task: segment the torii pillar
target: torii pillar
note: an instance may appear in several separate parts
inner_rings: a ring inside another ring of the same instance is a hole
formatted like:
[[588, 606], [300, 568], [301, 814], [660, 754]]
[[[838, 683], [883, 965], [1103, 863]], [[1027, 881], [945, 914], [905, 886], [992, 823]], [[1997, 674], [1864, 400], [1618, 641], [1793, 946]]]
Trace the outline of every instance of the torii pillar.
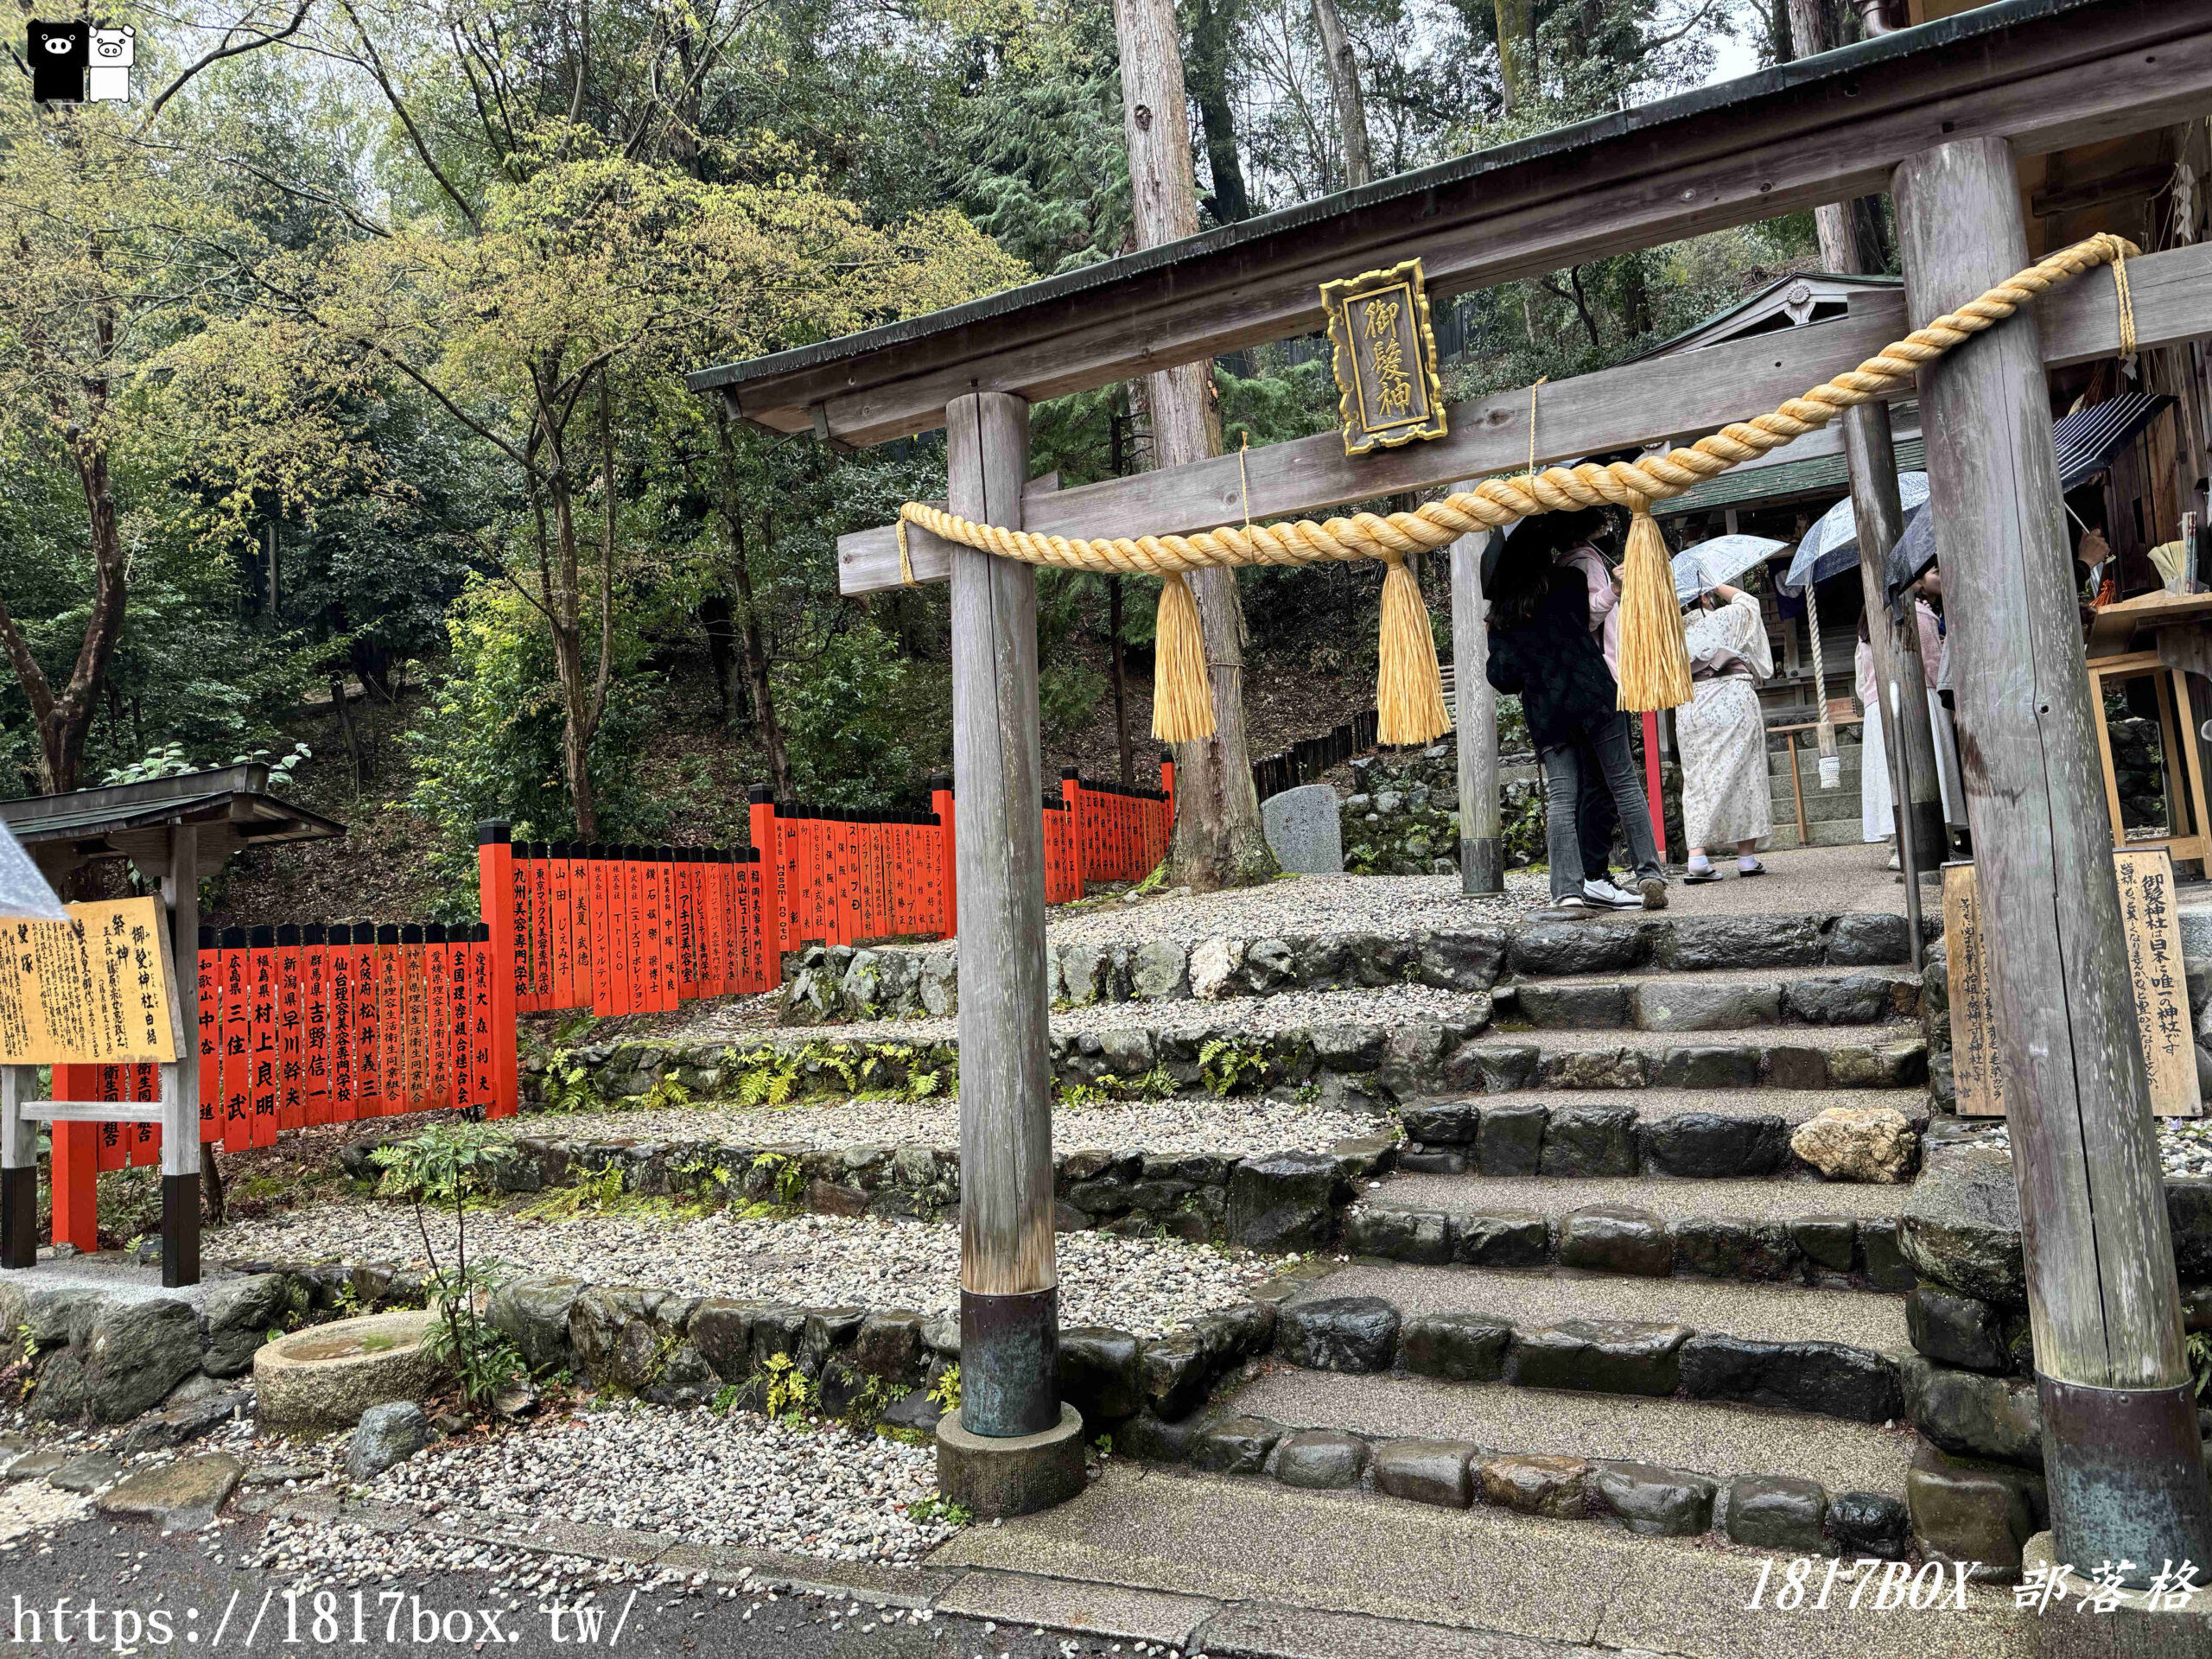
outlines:
[[[1084, 1484], [1081, 1414], [1058, 1400], [1057, 1296], [1035, 577], [1032, 565], [954, 545], [950, 557], [955, 795], [959, 804], [956, 886], [960, 958], [961, 1406], [938, 1426], [940, 1492], [983, 1518], [1020, 1515], [1079, 1494]], [[1028, 456], [1028, 402], [1009, 393], [975, 392], [953, 400], [946, 410], [950, 511], [974, 522], [1021, 528]]]
[[[2023, 314], [1922, 369], [1919, 381], [1937, 546], [1946, 581], [1961, 753], [2009, 1112], [2056, 1559], [2089, 1573], [2107, 1561], [2133, 1563], [2126, 1581], [2142, 1586], [2168, 1562], [2212, 1562], [2212, 1510], [2187, 1364], [2173, 1249], [2126, 950], [2055, 453], [2050, 403], [2033, 315]], [[1920, 153], [1898, 167], [1893, 183], [1911, 316], [1926, 320], [1950, 311], [2030, 263], [2014, 159], [2003, 139], [1961, 140]]]

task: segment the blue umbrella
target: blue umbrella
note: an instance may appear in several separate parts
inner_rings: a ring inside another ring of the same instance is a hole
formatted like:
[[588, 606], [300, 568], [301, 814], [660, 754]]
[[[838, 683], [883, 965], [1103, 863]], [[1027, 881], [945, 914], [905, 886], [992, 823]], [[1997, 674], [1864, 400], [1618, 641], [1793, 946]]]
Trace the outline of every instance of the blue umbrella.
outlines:
[[[1847, 495], [1821, 517], [1802, 539], [1789, 571], [1778, 582], [1783, 592], [1802, 594], [1808, 581], [1822, 582], [1855, 568], [1858, 562], [1857, 526], [1852, 501]], [[1929, 487], [1926, 472], [1899, 473], [1897, 481], [1901, 505], [1909, 515], [1928, 499]]]

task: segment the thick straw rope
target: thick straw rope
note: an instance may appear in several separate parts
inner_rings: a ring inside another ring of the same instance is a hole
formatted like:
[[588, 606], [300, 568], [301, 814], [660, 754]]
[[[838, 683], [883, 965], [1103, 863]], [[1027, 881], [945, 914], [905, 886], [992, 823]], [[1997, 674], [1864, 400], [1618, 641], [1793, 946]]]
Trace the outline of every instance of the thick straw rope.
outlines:
[[[1599, 505], [1625, 506], [1637, 512], [1829, 423], [1842, 410], [1889, 396], [1928, 364], [2005, 319], [2049, 289], [2107, 263], [2117, 265], [2140, 251], [2125, 238], [2103, 232], [2050, 255], [1842, 373], [1747, 423], [1736, 423], [1663, 455], [1493, 479], [1408, 512], [1221, 527], [1194, 534], [1077, 540], [976, 523], [925, 503], [904, 503], [898, 527], [904, 569], [906, 525], [912, 523], [950, 542], [1036, 565], [1173, 579], [1199, 569], [1255, 564], [1300, 566], [1326, 561], [1398, 558], [1438, 548], [1476, 530], [1496, 529], [1537, 513]], [[2123, 279], [2116, 274], [2125, 323], [2132, 323]]]

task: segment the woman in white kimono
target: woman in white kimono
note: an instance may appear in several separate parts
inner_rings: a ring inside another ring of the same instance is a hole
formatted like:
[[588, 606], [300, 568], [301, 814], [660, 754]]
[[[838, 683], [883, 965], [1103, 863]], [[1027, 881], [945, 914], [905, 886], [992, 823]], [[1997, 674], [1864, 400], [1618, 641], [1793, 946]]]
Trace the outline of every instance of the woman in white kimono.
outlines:
[[1854, 689], [1862, 710], [1860, 775], [1863, 842], [1890, 842], [1890, 868], [1897, 868], [1891, 778], [1886, 750], [1885, 711], [1882, 706], [1874, 666], [1866, 618], [1862, 613], [1854, 657]]
[[1686, 631], [1694, 688], [1693, 702], [1676, 711], [1676, 731], [1682, 769], [1685, 837], [1690, 845], [1687, 882], [1696, 884], [1720, 879], [1706, 855], [1709, 845], [1735, 842], [1739, 877], [1765, 874], [1755, 855], [1756, 843], [1771, 833], [1771, 807], [1764, 721], [1756, 690], [1757, 683], [1774, 671], [1770, 651], [1757, 599], [1724, 583], [1700, 598], [1706, 610]]

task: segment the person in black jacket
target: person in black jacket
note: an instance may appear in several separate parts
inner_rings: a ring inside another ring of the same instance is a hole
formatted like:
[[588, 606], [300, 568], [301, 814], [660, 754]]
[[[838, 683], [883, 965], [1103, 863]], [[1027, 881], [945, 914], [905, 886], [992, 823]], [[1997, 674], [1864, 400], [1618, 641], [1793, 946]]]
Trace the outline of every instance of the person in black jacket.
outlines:
[[[1520, 522], [1488, 550], [1482, 577], [1489, 601], [1487, 678], [1499, 692], [1517, 695], [1544, 773], [1547, 793], [1547, 842], [1552, 902], [1566, 909], [1634, 907], [1640, 900], [1601, 880], [1586, 880], [1577, 830], [1578, 804], [1585, 788], [1606, 788], [1619, 813], [1645, 909], [1665, 908], [1667, 884], [1651, 832], [1647, 805], [1630, 753], [1626, 721], [1617, 707], [1618, 687], [1590, 631], [1587, 587], [1580, 573], [1553, 565], [1552, 555], [1559, 536], [1580, 534], [1580, 515], [1545, 515]], [[1586, 755], [1594, 759], [1597, 776], [1586, 776]]]

